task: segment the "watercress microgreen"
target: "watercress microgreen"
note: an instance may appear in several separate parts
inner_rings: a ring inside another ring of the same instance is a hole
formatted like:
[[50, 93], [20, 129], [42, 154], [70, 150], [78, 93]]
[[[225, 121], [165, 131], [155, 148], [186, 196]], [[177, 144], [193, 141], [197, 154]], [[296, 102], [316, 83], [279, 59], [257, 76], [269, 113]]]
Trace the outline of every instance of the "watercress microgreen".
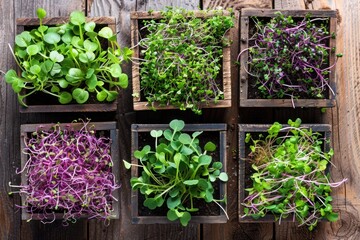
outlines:
[[248, 193], [242, 204], [244, 207], [244, 216], [251, 216], [256, 219], [263, 217], [269, 213], [273, 214], [279, 221], [290, 216], [298, 221], [299, 225], [304, 225], [308, 226], [309, 230], [313, 230], [320, 219], [324, 218], [330, 221], [336, 221], [338, 217], [332, 207], [331, 187], [336, 187], [344, 183], [347, 179], [334, 183], [330, 183], [330, 177], [327, 171], [330, 160], [334, 153], [332, 149], [324, 152], [323, 147], [326, 141], [319, 132], [313, 132], [311, 128], [307, 128], [301, 127], [301, 119], [296, 119], [295, 121], [289, 120], [288, 122], [289, 126], [283, 126], [278, 123], [274, 123], [268, 130], [268, 136], [261, 135], [255, 138], [248, 132], [245, 141], [250, 147], [249, 159], [252, 164], [253, 173], [250, 177], [253, 183], [251, 187], [245, 189]]
[[216, 150], [216, 145], [211, 142], [205, 144], [204, 150], [202, 150], [199, 137], [202, 132], [195, 132], [191, 134], [182, 132], [185, 125], [184, 121], [180, 120], [172, 120], [169, 125], [171, 127], [165, 130], [153, 130], [149, 133], [155, 140], [155, 148], [153, 149], [148, 145], [134, 152], [134, 157], [139, 160], [139, 164], [131, 164], [124, 160], [124, 166], [128, 169], [131, 167], [140, 167], [142, 170], [139, 177], [132, 177], [130, 181], [133, 190], [139, 190], [145, 197], [144, 206], [153, 209], [166, 205], [168, 209], [167, 218], [171, 221], [180, 220], [181, 225], [186, 226], [191, 219], [191, 213], [199, 210], [194, 203], [194, 199], [200, 199], [207, 203], [214, 202], [226, 213], [219, 202], [225, 202], [225, 198], [221, 200], [217, 200], [213, 198], [214, 190], [213, 184], [218, 179], [223, 182], [228, 181], [228, 175], [224, 172], [220, 172], [223, 166], [221, 162], [213, 161], [212, 156], [208, 153]]
[[[234, 25], [233, 20], [233, 16], [225, 16], [222, 11], [211, 11], [214, 15], [210, 17], [201, 18], [195, 17], [194, 12], [176, 8], [169, 8], [161, 13], [163, 18], [159, 20], [144, 20], [139, 23], [144, 25], [140, 30], [141, 39], [139, 43], [141, 51], [140, 56], [140, 81], [142, 96], [148, 101], [150, 106], [157, 102], [160, 106], [173, 105], [181, 110], [190, 109], [196, 113], [201, 114], [200, 105], [212, 101], [217, 102], [224, 97], [218, 78], [219, 73], [221, 72], [222, 62], [223, 46], [229, 45], [229, 40], [225, 37], [225, 33]], [[135, 97], [141, 93], [134, 93]]]
[[[17, 95], [21, 105], [26, 106], [23, 100], [32, 94], [39, 91], [50, 95], [57, 98], [61, 104], [67, 104], [74, 101], [80, 104], [87, 102], [91, 94], [96, 96], [97, 101], [101, 102], [106, 101], [111, 102], [115, 100], [118, 94], [118, 88], [126, 88], [128, 85], [128, 78], [126, 74], [122, 73], [120, 65], [123, 61], [129, 60], [132, 55], [132, 51], [127, 48], [121, 48], [117, 42], [115, 33], [108, 27], [103, 27], [98, 31], [94, 22], [87, 22], [84, 13], [79, 11], [75, 11], [70, 14], [69, 22], [56, 26], [43, 26], [42, 21], [46, 15], [46, 11], [40, 7], [37, 11], [37, 15], [40, 21], [40, 26], [31, 30], [26, 30], [15, 37], [14, 57], [21, 71], [20, 75], [16, 74], [15, 70], [11, 69], [5, 75], [6, 82], [10, 84]], [[109, 45], [107, 47], [103, 46], [105, 42]]]

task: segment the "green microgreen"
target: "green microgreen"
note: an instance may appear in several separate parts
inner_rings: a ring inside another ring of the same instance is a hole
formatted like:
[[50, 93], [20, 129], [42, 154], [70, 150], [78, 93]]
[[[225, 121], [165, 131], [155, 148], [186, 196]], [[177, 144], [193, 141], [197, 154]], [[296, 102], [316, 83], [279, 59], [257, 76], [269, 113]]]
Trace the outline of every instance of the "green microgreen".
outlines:
[[296, 121], [288, 120], [289, 126], [283, 126], [276, 122], [268, 129], [266, 137], [262, 134], [254, 139], [251, 133], [247, 133], [245, 141], [249, 146], [250, 150], [249, 159], [252, 164], [253, 173], [250, 177], [252, 181], [252, 186], [244, 190], [248, 193], [242, 204], [244, 207], [244, 216], [251, 216], [256, 219], [263, 217], [267, 214], [273, 214], [280, 223], [283, 218], [292, 217], [293, 221], [297, 220], [300, 226], [304, 225], [308, 226], [309, 230], [313, 230], [320, 219], [326, 219], [332, 222], [338, 220], [338, 214], [334, 212], [332, 206], [331, 187], [336, 187], [344, 183], [347, 179], [334, 183], [330, 183], [330, 177], [328, 171], [328, 166], [333, 155], [333, 149], [325, 151], [324, 147], [327, 141], [320, 132], [315, 132], [310, 128], [301, 127], [301, 120], [296, 118]]
[[223, 165], [220, 161], [213, 161], [213, 157], [209, 153], [216, 150], [216, 145], [211, 142], [206, 143], [202, 150], [199, 137], [202, 132], [194, 132], [191, 134], [181, 132], [186, 124], [181, 120], [171, 120], [169, 129], [163, 130], [153, 130], [149, 133], [155, 140], [155, 148], [153, 149], [148, 145], [134, 152], [135, 158], [139, 160], [139, 164], [130, 164], [124, 160], [124, 165], [128, 169], [132, 166], [142, 168], [139, 177], [132, 177], [130, 181], [133, 190], [139, 190], [145, 197], [143, 205], [151, 210], [166, 205], [168, 209], [167, 218], [171, 221], [180, 220], [181, 225], [186, 226], [191, 219], [191, 213], [199, 210], [194, 201], [196, 199], [202, 200], [206, 203], [214, 202], [227, 214], [219, 202], [225, 202], [225, 198], [220, 200], [214, 199], [214, 185], [218, 179], [223, 182], [228, 181], [228, 176], [225, 172], [221, 172]]
[[25, 30], [15, 37], [15, 47], [13, 53], [15, 59], [21, 71], [19, 76], [13, 68], [7, 72], [5, 76], [6, 83], [11, 84], [14, 91], [18, 95], [18, 99], [21, 105], [26, 106], [23, 99], [36, 92], [42, 92], [57, 98], [61, 104], [65, 104], [75, 101], [80, 104], [87, 102], [91, 93], [99, 102], [106, 101], [111, 102], [115, 100], [118, 94], [118, 88], [127, 88], [128, 82], [128, 76], [122, 72], [120, 65], [124, 60], [128, 60], [132, 55], [132, 51], [127, 48], [121, 48], [117, 42], [115, 33], [108, 27], [103, 27], [98, 31], [94, 22], [87, 22], [84, 13], [79, 11], [72, 12], [68, 22], [57, 26], [43, 26], [42, 21], [46, 15], [46, 11], [40, 7], [37, 11], [37, 15], [40, 21], [40, 26], [29, 31]]
[[[139, 23], [144, 25], [140, 30], [141, 39], [139, 43], [141, 51], [140, 56], [140, 75], [141, 94], [155, 110], [154, 103], [158, 103], [161, 106], [172, 105], [182, 110], [190, 109], [196, 113], [201, 114], [200, 104], [207, 104], [211, 102], [217, 102], [224, 97], [222, 86], [218, 79], [221, 72], [222, 62], [223, 47], [229, 45], [229, 41], [225, 35], [228, 30], [234, 26], [233, 20], [233, 16], [226, 16], [223, 11], [211, 11], [212, 15], [208, 17], [202, 18], [196, 17], [193, 11], [189, 11], [182, 9], [169, 8], [161, 13], [163, 17], [159, 20], [144, 20]], [[139, 97], [140, 93], [133, 93]], [[204, 15], [209, 12], [204, 11]]]

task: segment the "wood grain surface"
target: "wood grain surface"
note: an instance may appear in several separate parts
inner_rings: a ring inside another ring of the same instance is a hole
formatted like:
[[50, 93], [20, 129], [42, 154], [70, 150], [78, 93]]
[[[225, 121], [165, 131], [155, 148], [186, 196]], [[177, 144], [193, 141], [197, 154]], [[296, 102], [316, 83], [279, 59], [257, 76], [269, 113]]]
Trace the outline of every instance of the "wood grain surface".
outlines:
[[[11, 88], [5, 82], [2, 73], [0, 77], [0, 240], [17, 239], [48, 239], [53, 240], [66, 239], [116, 240], [120, 239], [139, 240], [144, 239], [177, 240], [190, 239], [198, 240], [265, 239], [294, 240], [321, 239], [345, 239], [356, 240], [360, 238], [360, 96], [358, 92], [360, 87], [360, 17], [359, 13], [360, 2], [356, 0], [205, 0], [155, 0], [35, 0], [0, 0], [0, 70], [5, 71], [16, 66], [7, 44], [13, 45], [16, 30], [15, 19], [21, 17], [35, 17], [36, 8], [41, 7], [46, 9], [49, 17], [67, 16], [74, 10], [84, 11], [89, 17], [102, 16], [116, 16], [116, 30], [118, 34], [118, 41], [121, 46], [130, 46], [130, 11], [162, 10], [167, 6], [179, 6], [189, 9], [203, 8], [208, 9], [232, 7], [237, 10], [247, 6], [252, 8], [337, 10], [337, 42], [336, 51], [343, 53], [344, 57], [338, 60], [336, 70], [336, 107], [321, 114], [320, 109], [262, 108], [247, 108], [239, 107], [238, 67], [235, 63], [239, 50], [239, 15], [237, 15], [237, 26], [231, 33], [233, 40], [231, 51], [232, 95], [232, 107], [227, 109], [205, 109], [203, 116], [196, 116], [190, 111], [167, 110], [133, 112], [131, 82], [127, 90], [121, 92], [117, 112], [100, 114], [70, 113], [36, 114], [32, 113], [20, 114], [16, 97]], [[120, 166], [120, 180], [122, 185], [120, 200], [120, 219], [111, 221], [109, 227], [100, 222], [83, 220], [64, 228], [60, 220], [50, 225], [44, 225], [36, 221], [21, 221], [21, 214], [14, 204], [20, 204], [20, 198], [17, 194], [9, 196], [9, 182], [20, 183], [20, 177], [15, 174], [15, 169], [20, 166], [20, 123], [65, 122], [81, 117], [88, 117], [98, 121], [117, 121], [119, 132], [119, 145], [120, 159], [131, 159], [131, 144], [130, 140], [132, 123], [167, 123], [174, 118], [184, 119], [187, 123], [224, 123], [228, 124], [227, 151], [228, 158], [227, 169], [229, 175], [228, 190], [228, 205], [230, 220], [225, 224], [190, 224], [186, 229], [177, 224], [159, 224], [137, 225], [131, 223], [130, 204], [131, 190], [129, 182], [130, 172]], [[332, 145], [335, 151], [333, 162], [336, 166], [331, 169], [332, 180], [337, 181], [348, 177], [348, 183], [333, 190], [334, 208], [339, 214], [340, 219], [336, 223], [321, 222], [312, 233], [294, 223], [240, 223], [237, 215], [238, 205], [238, 191], [237, 124], [268, 123], [275, 121], [283, 121], [300, 116], [307, 123], [326, 123], [332, 125]], [[123, 71], [131, 76], [131, 68], [130, 63], [123, 65]]]

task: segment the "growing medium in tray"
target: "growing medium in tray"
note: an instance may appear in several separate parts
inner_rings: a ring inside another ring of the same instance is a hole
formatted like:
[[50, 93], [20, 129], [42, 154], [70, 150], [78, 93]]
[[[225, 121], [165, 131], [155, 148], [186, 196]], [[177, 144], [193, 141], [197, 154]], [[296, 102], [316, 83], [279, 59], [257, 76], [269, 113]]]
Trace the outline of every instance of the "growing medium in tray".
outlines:
[[207, 12], [203, 12], [205, 17], [200, 18], [195, 16], [194, 12], [176, 8], [161, 12], [163, 18], [156, 20], [142, 20], [139, 25], [140, 31], [140, 39], [139, 43], [141, 51], [140, 56], [140, 81], [141, 93], [141, 97], [147, 100], [151, 107], [156, 103], [162, 106], [172, 105], [182, 110], [189, 109], [200, 115], [201, 113], [200, 105], [218, 101], [224, 98], [224, 94], [222, 90], [222, 78], [221, 74], [223, 47], [230, 44], [225, 35], [230, 28], [234, 26], [233, 17], [224, 15], [222, 11], [212, 11], [210, 16], [206, 16]]
[[[330, 27], [329, 18], [323, 17], [312, 17], [310, 13], [302, 18], [294, 18], [290, 16], [284, 16], [281, 12], [277, 12], [275, 17], [271, 18], [259, 17], [250, 17], [249, 42], [249, 48], [243, 49], [241, 53], [248, 51], [249, 58], [247, 62], [248, 68], [249, 87], [253, 88], [255, 92], [253, 98], [297, 98], [320, 99], [327, 98], [329, 94], [335, 94], [329, 83], [329, 76], [335, 64], [330, 65], [329, 56], [330, 52], [336, 49], [330, 49], [329, 43], [331, 38], [335, 38], [335, 32], [329, 32]], [[343, 55], [337, 54], [337, 58]]]
[[124, 60], [128, 60], [133, 52], [127, 48], [121, 48], [117, 42], [116, 35], [109, 26], [100, 28], [93, 21], [87, 22], [83, 12], [75, 11], [71, 13], [68, 22], [55, 26], [46, 26], [42, 24], [46, 14], [44, 9], [38, 8], [37, 13], [40, 26], [32, 29], [26, 29], [15, 37], [15, 46], [12, 52], [20, 70], [19, 76], [13, 68], [7, 72], [5, 76], [6, 82], [11, 85], [21, 105], [27, 106], [23, 99], [35, 93], [40, 92], [57, 99], [59, 103], [64, 104], [75, 102], [79, 104], [87, 103], [91, 100], [97, 102], [112, 102], [118, 97], [118, 88], [126, 88], [128, 84], [128, 76], [122, 72], [120, 65]]
[[167, 130], [152, 130], [150, 133], [154, 140], [154, 149], [149, 144], [135, 151], [134, 156], [140, 162], [137, 164], [130, 164], [124, 160], [125, 168], [136, 167], [140, 169], [139, 177], [131, 177], [131, 183], [132, 189], [140, 191], [144, 198], [143, 205], [152, 211], [166, 205], [167, 217], [170, 221], [179, 220], [183, 226], [187, 226], [190, 220], [192, 214], [199, 211], [200, 205], [214, 203], [226, 213], [220, 202], [224, 202], [226, 199], [215, 199], [215, 190], [214, 185], [220, 181], [225, 182], [228, 180], [228, 175], [222, 171], [223, 164], [212, 157], [211, 153], [216, 150], [216, 145], [210, 141], [206, 143], [200, 143], [202, 136], [202, 132], [197, 131], [190, 134], [182, 132], [185, 125], [182, 120], [172, 120]]
[[81, 123], [84, 125], [78, 130], [73, 129], [71, 124], [61, 128], [59, 124], [55, 125], [49, 130], [42, 129], [40, 125], [36, 132], [29, 133], [24, 139], [26, 147], [22, 150], [28, 157], [26, 163], [18, 174], [25, 174], [26, 178], [26, 182], [19, 186], [9, 185], [12, 187], [18, 187], [19, 191], [14, 191], [21, 195], [23, 200], [23, 205], [19, 207], [26, 211], [29, 217], [28, 221], [32, 220], [32, 218], [39, 219], [44, 223], [49, 223], [57, 219], [56, 215], [60, 215], [65, 225], [81, 217], [96, 218], [105, 221], [109, 220], [112, 216], [113, 208], [113, 203], [118, 200], [113, 196], [113, 191], [120, 187], [116, 183], [115, 177], [112, 171], [113, 161], [110, 150], [111, 148], [111, 140], [107, 135], [102, 135], [97, 131], [89, 121]]
[[244, 216], [251, 216], [256, 219], [264, 217], [268, 214], [272, 214], [280, 223], [283, 218], [291, 218], [294, 222], [296, 219], [300, 226], [305, 224], [312, 231], [319, 221], [324, 218], [332, 222], [338, 220], [338, 214], [333, 211], [332, 205], [331, 188], [339, 186], [346, 181], [346, 179], [335, 183], [330, 183], [329, 166], [331, 157], [333, 156], [333, 149], [328, 150], [324, 150], [324, 146], [328, 140], [325, 139], [320, 132], [315, 132], [310, 128], [301, 127], [301, 120], [297, 119], [296, 121], [288, 120], [289, 126], [283, 126], [278, 123], [274, 123], [267, 131], [266, 135], [261, 134], [257, 136], [248, 132], [245, 141], [250, 150], [248, 161], [252, 163], [252, 172], [251, 177], [252, 185], [245, 189], [247, 196], [243, 201], [244, 211]]

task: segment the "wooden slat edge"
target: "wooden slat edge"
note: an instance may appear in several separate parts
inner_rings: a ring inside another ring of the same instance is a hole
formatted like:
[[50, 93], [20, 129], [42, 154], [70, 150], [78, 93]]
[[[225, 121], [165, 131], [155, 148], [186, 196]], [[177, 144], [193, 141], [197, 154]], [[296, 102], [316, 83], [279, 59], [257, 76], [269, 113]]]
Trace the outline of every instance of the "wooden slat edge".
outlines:
[[311, 13], [311, 16], [316, 17], [336, 17], [336, 11], [334, 10], [293, 10], [273, 9], [261, 9], [245, 8], [241, 10], [241, 16], [253, 16], [270, 17], [274, 17], [276, 12], [280, 12], [285, 15], [290, 15], [296, 17], [302, 17], [306, 15], [307, 13]]
[[[98, 24], [110, 24], [108, 25], [115, 24], [115, 21], [116, 23], [115, 17], [103, 16], [105, 17], [96, 17], [86, 18], [87, 23], [88, 22], [93, 21], [97, 23]], [[43, 25], [54, 25], [61, 24], [69, 22], [69, 17], [54, 17], [50, 18], [44, 18], [43, 21]], [[33, 25], [35, 26], [40, 24], [39, 19], [37, 18], [18, 18], [17, 20], [16, 18], [16, 23], [18, 26], [22, 26]]]
[[[134, 11], [130, 13], [130, 19], [158, 19], [163, 18], [163, 17], [160, 11], [151, 11], [153, 12], [147, 11]], [[224, 10], [194, 10], [189, 12], [193, 12], [195, 17], [200, 17], [198, 18], [206, 17], [210, 17], [220, 15], [230, 16], [232, 14], [228, 11]]]

